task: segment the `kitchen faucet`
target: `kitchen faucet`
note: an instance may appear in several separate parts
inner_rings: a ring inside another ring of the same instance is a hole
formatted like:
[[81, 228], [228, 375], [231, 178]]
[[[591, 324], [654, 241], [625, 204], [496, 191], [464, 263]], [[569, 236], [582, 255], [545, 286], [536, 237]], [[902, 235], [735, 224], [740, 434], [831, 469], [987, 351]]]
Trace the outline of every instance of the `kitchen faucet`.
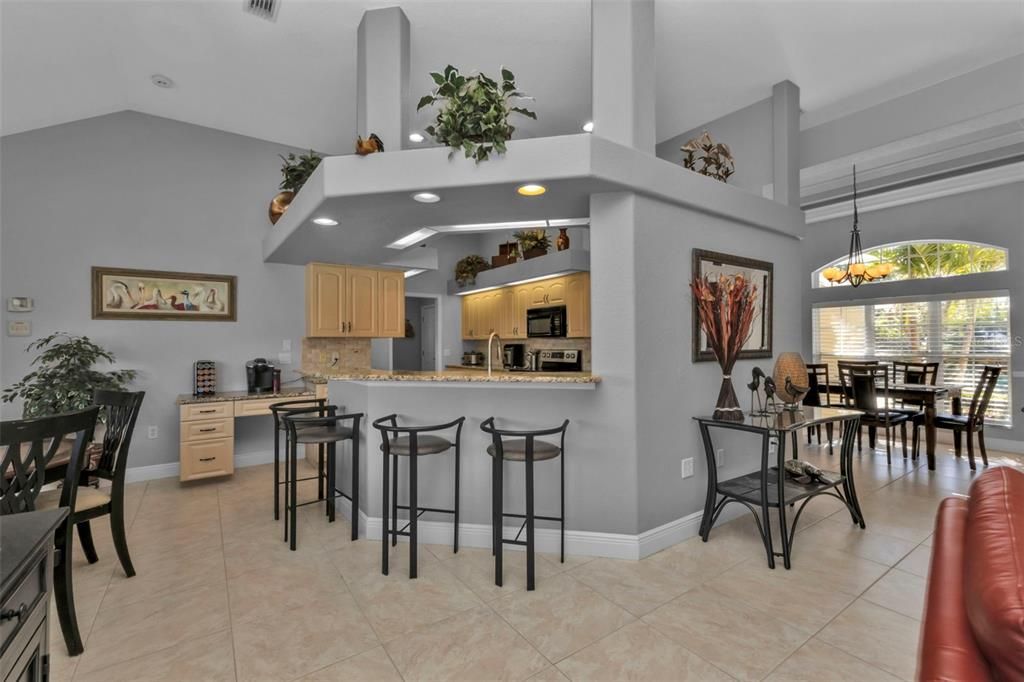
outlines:
[[492, 343], [497, 338], [498, 344], [497, 349], [500, 357], [502, 357], [502, 344], [500, 336], [495, 332], [491, 332], [488, 339], [487, 367], [488, 377], [492, 377], [492, 362], [493, 358]]

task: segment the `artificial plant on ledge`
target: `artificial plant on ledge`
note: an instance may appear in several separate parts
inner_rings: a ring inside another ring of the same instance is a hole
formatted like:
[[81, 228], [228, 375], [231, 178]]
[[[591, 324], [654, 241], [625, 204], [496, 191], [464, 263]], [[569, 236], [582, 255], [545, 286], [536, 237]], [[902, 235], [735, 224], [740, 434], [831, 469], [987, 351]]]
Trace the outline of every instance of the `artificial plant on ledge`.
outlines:
[[472, 158], [478, 163], [488, 159], [492, 152], [503, 154], [506, 150], [506, 142], [510, 140], [515, 129], [508, 120], [512, 112], [537, 120], [534, 111], [513, 104], [513, 100], [532, 99], [517, 90], [514, 74], [502, 66], [500, 83], [482, 73], [465, 76], [454, 66], [448, 64], [443, 73], [433, 72], [429, 74], [437, 86], [433, 92], [421, 98], [416, 110], [440, 102], [441, 106], [434, 124], [424, 130], [437, 141], [451, 148], [449, 159], [459, 150], [463, 151], [466, 158]]
[[750, 336], [757, 302], [757, 288], [741, 274], [731, 276], [721, 275], [714, 281], [705, 276], [695, 276], [691, 282], [691, 291], [697, 303], [701, 327], [706, 335], [708, 344], [718, 360], [722, 370], [723, 377], [713, 418], [731, 421], [742, 421], [744, 417], [731, 380], [731, 373], [740, 352]]

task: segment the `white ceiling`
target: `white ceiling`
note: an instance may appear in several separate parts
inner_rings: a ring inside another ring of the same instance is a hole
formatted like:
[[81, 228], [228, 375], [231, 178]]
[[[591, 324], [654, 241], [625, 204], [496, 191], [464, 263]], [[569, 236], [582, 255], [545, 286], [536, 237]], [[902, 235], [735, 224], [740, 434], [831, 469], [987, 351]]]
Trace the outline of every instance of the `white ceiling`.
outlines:
[[[330, 153], [349, 152], [355, 131], [355, 33], [364, 9], [395, 4], [370, 0], [282, 0], [275, 23], [242, 12], [242, 0], [1, 0], [2, 98], [0, 133], [9, 134], [125, 109], [130, 109]], [[801, 86], [805, 127], [977, 68], [1024, 50], [1024, 0], [804, 0], [657, 0], [658, 140], [665, 139], [770, 95], [771, 84], [787, 78]], [[411, 64], [414, 97], [431, 89], [427, 73], [448, 63], [494, 73], [502, 63], [515, 71], [522, 89], [535, 96], [539, 122], [523, 121], [517, 137], [574, 133], [590, 112], [590, 0], [401, 0], [412, 27]], [[149, 82], [155, 72], [174, 78], [178, 87], [162, 91]], [[430, 116], [420, 113], [416, 125], [424, 126]]]

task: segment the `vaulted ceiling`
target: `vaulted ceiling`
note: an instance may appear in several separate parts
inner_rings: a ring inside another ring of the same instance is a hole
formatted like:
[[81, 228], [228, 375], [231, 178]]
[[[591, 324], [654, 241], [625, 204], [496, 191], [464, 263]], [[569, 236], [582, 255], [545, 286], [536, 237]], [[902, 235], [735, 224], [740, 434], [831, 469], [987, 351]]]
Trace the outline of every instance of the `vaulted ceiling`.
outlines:
[[[365, 9], [396, 4], [363, 0], [281, 0], [275, 22], [244, 13], [242, 0], [3, 0], [0, 6], [2, 48], [2, 134], [10, 134], [125, 109], [129, 109], [330, 153], [348, 151], [355, 133], [355, 39], [358, 22]], [[1024, 51], [1024, 4], [1019, 0], [888, 0], [657, 0], [657, 138], [661, 140], [768, 96], [773, 83], [789, 78], [800, 86], [806, 127], [977, 68]], [[590, 115], [590, 0], [399, 0], [411, 23], [412, 98], [431, 89], [428, 72], [448, 64], [494, 72], [503, 64], [514, 70], [523, 89], [535, 97], [539, 122], [523, 121], [519, 134], [526, 137], [577, 132]], [[172, 77], [177, 87], [160, 90], [149, 79], [157, 73]], [[420, 114], [415, 125], [426, 125], [429, 115]]]

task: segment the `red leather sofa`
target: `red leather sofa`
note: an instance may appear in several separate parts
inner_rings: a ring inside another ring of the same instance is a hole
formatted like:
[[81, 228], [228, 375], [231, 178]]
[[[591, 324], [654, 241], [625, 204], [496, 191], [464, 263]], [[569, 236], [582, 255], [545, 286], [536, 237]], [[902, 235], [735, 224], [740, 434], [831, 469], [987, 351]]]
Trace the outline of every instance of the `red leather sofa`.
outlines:
[[946, 680], [1024, 682], [1024, 472], [1006, 467], [998, 467], [985, 472], [971, 485], [968, 498], [947, 498], [940, 505], [936, 523], [919, 654], [918, 679], [922, 681]]

